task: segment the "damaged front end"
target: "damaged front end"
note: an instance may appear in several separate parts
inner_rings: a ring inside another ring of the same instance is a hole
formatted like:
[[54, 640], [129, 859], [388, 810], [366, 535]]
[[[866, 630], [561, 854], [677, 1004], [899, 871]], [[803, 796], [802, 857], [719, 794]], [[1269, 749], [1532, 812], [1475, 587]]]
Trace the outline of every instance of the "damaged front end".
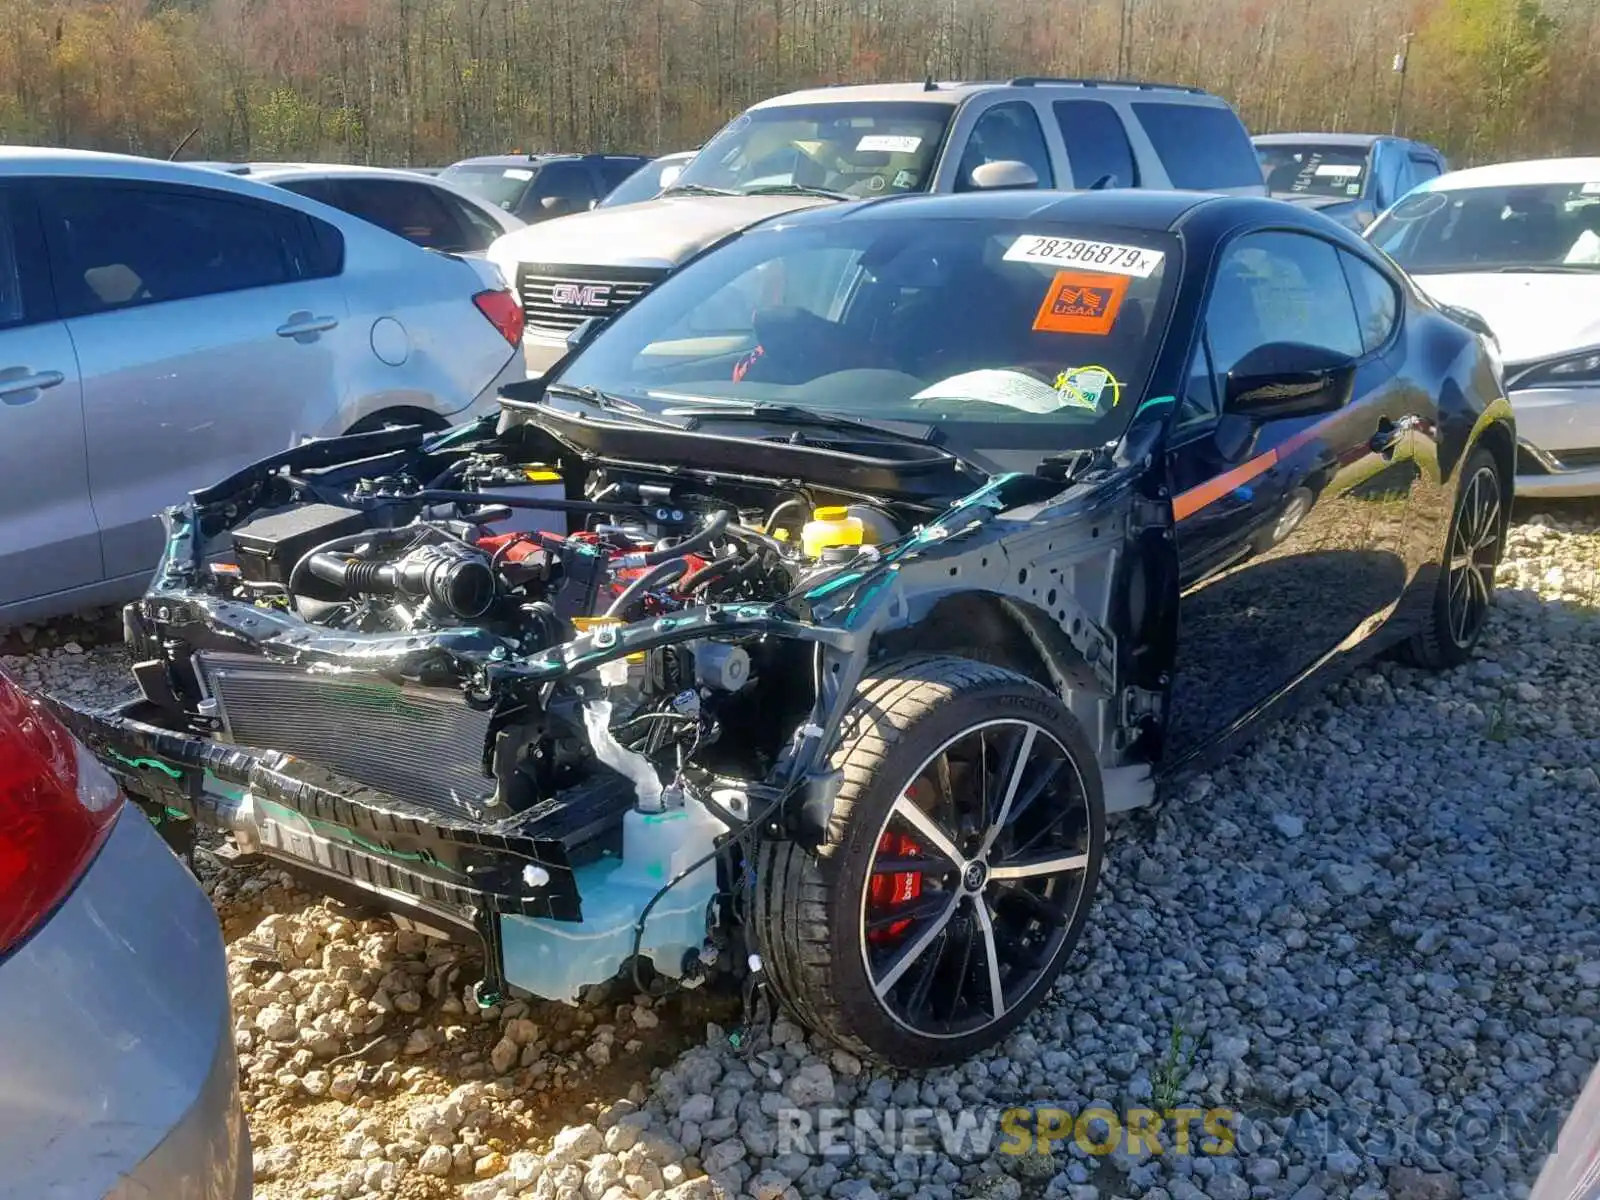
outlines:
[[1113, 524], [1133, 538], [1127, 495], [1058, 478], [1010, 475], [929, 494], [875, 495], [774, 469], [739, 473], [618, 460], [577, 444], [537, 406], [508, 403], [502, 418], [429, 438], [405, 428], [305, 444], [249, 467], [166, 512], [167, 546], [147, 594], [124, 611], [141, 698], [106, 714], [56, 709], [176, 841], [197, 822], [231, 835], [224, 854], [261, 855], [428, 931], [483, 940], [486, 1004], [509, 988], [563, 1001], [641, 961], [686, 986], [761, 949], [745, 938], [740, 896], [754, 838], [818, 841], [838, 782], [828, 763], [848, 704], [870, 659], [909, 637], [949, 597], [978, 592], [1005, 608], [1055, 686], [1098, 739], [1106, 770], [1135, 762], [1148, 713], [1119, 658], [1116, 609], [1125, 586], [1124, 540], [1100, 537]]

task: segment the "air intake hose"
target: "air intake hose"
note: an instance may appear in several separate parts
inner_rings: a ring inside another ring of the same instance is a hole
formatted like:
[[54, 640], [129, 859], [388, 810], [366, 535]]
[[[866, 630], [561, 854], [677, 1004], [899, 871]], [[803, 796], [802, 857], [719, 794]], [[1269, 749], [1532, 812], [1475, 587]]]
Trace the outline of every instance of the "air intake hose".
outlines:
[[446, 544], [422, 546], [395, 562], [383, 563], [344, 557], [332, 551], [314, 554], [306, 564], [311, 574], [349, 594], [403, 597], [430, 600], [461, 620], [479, 617], [489, 609], [496, 595], [496, 578], [486, 557], [464, 546]]

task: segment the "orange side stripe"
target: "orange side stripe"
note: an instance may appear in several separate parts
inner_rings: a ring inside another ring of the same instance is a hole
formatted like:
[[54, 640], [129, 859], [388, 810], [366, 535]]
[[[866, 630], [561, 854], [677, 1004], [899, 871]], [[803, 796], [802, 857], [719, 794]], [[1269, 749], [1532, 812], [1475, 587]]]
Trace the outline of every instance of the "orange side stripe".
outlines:
[[1265, 472], [1278, 462], [1278, 451], [1274, 448], [1225, 473], [1180, 494], [1173, 501], [1174, 519], [1180, 521]]
[[1181, 493], [1173, 499], [1174, 521], [1181, 521], [1265, 472], [1317, 437], [1328, 417], [1289, 437], [1280, 445], [1223, 474]]

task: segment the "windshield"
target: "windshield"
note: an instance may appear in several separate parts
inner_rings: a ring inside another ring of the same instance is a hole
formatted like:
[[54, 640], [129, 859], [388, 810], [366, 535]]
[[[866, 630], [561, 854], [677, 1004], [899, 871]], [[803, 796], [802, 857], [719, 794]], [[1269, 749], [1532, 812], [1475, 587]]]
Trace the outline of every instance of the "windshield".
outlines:
[[1269, 193], [1283, 195], [1302, 195], [1327, 198], [1356, 199], [1363, 195], [1369, 172], [1369, 150], [1364, 147], [1298, 144], [1257, 146], [1257, 152]]
[[665, 185], [663, 181], [671, 182], [684, 167], [686, 159], [658, 159], [644, 165], [620, 183], [600, 201], [599, 207], [611, 207], [641, 202], [654, 198]]
[[1407, 270], [1415, 274], [1496, 271], [1600, 271], [1600, 180], [1587, 183], [1536, 184], [1440, 190], [1415, 193], [1401, 201], [1368, 232], [1367, 238]]
[[953, 108], [945, 104], [914, 102], [839, 102], [804, 105], [784, 105], [747, 111], [719, 132], [687, 166], [672, 186], [746, 192], [788, 187], [816, 188], [857, 196], [883, 195], [926, 190]]
[[870, 218], [752, 232], [669, 277], [622, 314], [566, 367], [558, 382], [597, 390], [657, 412], [667, 408], [762, 403], [801, 406], [815, 413], [948, 426], [952, 439], [973, 446], [1036, 446], [1044, 452], [1098, 446], [1118, 436], [1141, 399], [1178, 275], [1176, 240], [1163, 233], [1034, 222]]
[[485, 200], [489, 203], [507, 211], [515, 211], [519, 201], [534, 177], [535, 171], [531, 166], [523, 167], [485, 164], [481, 165], [458, 165], [450, 167], [440, 173], [440, 178]]

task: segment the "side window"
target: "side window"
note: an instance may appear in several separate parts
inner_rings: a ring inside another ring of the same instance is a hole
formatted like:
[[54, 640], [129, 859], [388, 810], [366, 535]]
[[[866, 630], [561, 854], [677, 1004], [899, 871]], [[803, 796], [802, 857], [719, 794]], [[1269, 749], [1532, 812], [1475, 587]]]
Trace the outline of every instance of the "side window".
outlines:
[[466, 231], [463, 243], [458, 249], [469, 252], [482, 252], [505, 231], [471, 204], [441, 189], [430, 189], [430, 192], [440, 203], [454, 214], [460, 228]]
[[1228, 374], [1248, 352], [1269, 343], [1295, 343], [1323, 348], [1354, 358], [1364, 354], [1363, 341], [1337, 249], [1329, 243], [1299, 233], [1265, 232], [1246, 235], [1233, 243], [1218, 266], [1206, 319], [1213, 364], [1218, 377]]
[[637, 169], [643, 165], [643, 161], [629, 160], [608, 160], [601, 161], [599, 168], [602, 185], [607, 192], [616, 187], [631, 176]]
[[1024, 102], [1008, 102], [992, 106], [979, 118], [970, 136], [962, 158], [956, 184], [956, 191], [973, 191], [972, 173], [978, 166], [997, 161], [1020, 161], [1031, 167], [1038, 177], [1038, 188], [1054, 188], [1054, 177], [1043, 132], [1032, 105]]
[[1075, 187], [1086, 188], [1108, 174], [1113, 177], [1110, 187], [1137, 187], [1139, 183], [1137, 168], [1122, 120], [1111, 105], [1099, 100], [1061, 100], [1053, 103], [1053, 111], [1065, 144]]
[[302, 225], [292, 210], [197, 188], [159, 187], [85, 181], [51, 185], [46, 211], [54, 221], [53, 264], [62, 306], [69, 315], [89, 314], [144, 304], [191, 298], [290, 282], [307, 274]]
[[1214, 104], [1146, 102], [1132, 103], [1133, 112], [1147, 134], [1174, 188], [1190, 190], [1211, 190], [1241, 187], [1261, 188], [1262, 171], [1252, 145], [1237, 115], [1229, 108]]
[[342, 179], [343, 207], [351, 213], [425, 248], [452, 251], [466, 250], [470, 239], [458, 216], [441, 202], [434, 189], [425, 185], [395, 179]]
[[1423, 156], [1413, 155], [1411, 159], [1411, 169], [1415, 185], [1436, 178], [1442, 173], [1438, 163], [1431, 159]]
[[1352, 254], [1340, 251], [1339, 256], [1353, 296], [1364, 351], [1373, 352], [1387, 342], [1398, 320], [1399, 298], [1396, 288], [1381, 272]]
[[279, 185], [285, 188], [307, 198], [338, 208], [345, 207], [342, 201], [338, 181], [326, 179], [294, 179]]
[[526, 218], [539, 219], [583, 211], [598, 199], [588, 167], [580, 161], [558, 161], [541, 166], [535, 180], [524, 196], [519, 214]]

